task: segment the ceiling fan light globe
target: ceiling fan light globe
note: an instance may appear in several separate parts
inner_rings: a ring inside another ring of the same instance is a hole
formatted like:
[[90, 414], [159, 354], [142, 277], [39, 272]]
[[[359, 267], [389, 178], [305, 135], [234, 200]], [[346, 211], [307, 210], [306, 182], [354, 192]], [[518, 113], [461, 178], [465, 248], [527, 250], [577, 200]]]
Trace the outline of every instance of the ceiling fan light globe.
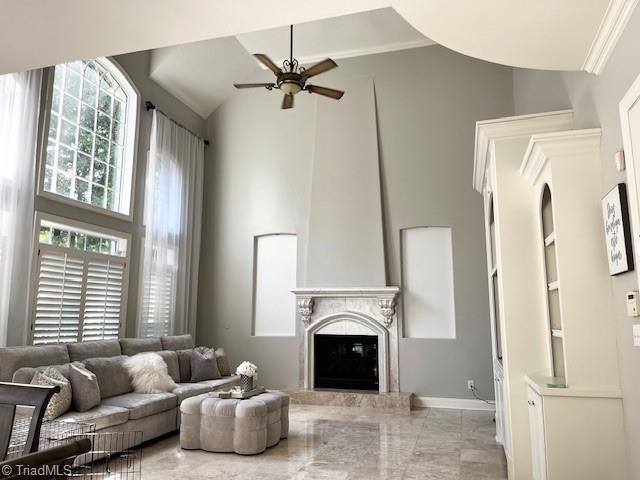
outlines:
[[298, 83], [292, 82], [284, 82], [280, 85], [280, 89], [283, 93], [287, 94], [294, 95], [301, 91], [301, 87]]

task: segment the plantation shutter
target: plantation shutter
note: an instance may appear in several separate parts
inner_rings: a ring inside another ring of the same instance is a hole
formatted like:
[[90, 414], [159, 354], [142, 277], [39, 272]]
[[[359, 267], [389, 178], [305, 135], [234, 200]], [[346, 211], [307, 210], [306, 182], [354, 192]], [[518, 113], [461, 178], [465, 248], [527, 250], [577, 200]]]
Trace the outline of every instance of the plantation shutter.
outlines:
[[122, 312], [123, 284], [125, 267], [124, 262], [111, 260], [100, 261], [91, 259], [87, 264], [87, 273], [82, 336], [82, 341], [105, 339], [117, 339], [119, 335], [120, 323]]
[[83, 288], [84, 260], [65, 253], [42, 251], [39, 258], [35, 314], [35, 320], [33, 330], [33, 343], [37, 344], [77, 342], [78, 337]]
[[169, 334], [169, 328], [172, 312], [172, 305], [174, 297], [174, 282], [175, 272], [169, 270], [165, 271], [147, 278], [145, 288], [143, 300], [143, 316], [147, 319], [145, 325], [144, 336], [160, 336]]
[[53, 246], [42, 246], [38, 258], [34, 320], [33, 325], [33, 345], [44, 344], [66, 343], [91, 340], [115, 339], [119, 337], [120, 325], [125, 303], [125, 289], [126, 264], [124, 259], [113, 257], [100, 258], [96, 255]]

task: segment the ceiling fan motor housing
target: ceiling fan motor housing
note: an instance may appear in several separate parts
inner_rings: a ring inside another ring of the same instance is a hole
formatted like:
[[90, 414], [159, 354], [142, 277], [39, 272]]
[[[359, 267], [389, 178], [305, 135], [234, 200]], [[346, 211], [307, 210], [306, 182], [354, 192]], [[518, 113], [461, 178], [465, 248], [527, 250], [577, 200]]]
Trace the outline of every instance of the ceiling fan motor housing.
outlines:
[[282, 92], [286, 94], [290, 94], [294, 95], [301, 91], [304, 87], [304, 78], [298, 73], [291, 72], [287, 72], [279, 75], [277, 81], [278, 87]]

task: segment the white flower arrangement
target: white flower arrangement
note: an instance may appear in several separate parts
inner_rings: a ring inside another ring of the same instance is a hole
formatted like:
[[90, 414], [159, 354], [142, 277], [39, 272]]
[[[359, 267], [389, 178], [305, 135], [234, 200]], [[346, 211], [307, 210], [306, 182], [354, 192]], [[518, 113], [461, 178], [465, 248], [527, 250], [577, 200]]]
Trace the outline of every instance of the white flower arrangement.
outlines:
[[244, 361], [237, 367], [236, 372], [237, 375], [243, 375], [251, 377], [257, 378], [257, 366], [247, 361]]

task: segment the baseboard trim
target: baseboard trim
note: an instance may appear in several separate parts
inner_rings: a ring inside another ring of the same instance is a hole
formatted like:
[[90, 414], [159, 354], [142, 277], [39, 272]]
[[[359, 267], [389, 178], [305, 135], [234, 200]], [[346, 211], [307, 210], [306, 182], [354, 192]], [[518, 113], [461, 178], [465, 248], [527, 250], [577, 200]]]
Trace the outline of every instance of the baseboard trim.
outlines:
[[474, 399], [443, 398], [441, 397], [429, 397], [413, 396], [413, 407], [421, 407], [451, 409], [472, 410], [495, 411], [495, 404], [488, 404], [480, 400]]

